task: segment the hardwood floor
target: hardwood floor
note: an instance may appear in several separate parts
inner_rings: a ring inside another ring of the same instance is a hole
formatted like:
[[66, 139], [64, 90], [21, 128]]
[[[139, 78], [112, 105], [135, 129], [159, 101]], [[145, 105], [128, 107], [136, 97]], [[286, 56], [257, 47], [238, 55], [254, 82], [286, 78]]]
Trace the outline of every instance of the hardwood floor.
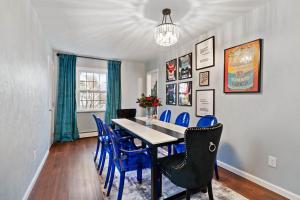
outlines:
[[[101, 179], [98, 175], [93, 162], [93, 156], [92, 152], [95, 150], [96, 138], [84, 138], [86, 139], [81, 139], [75, 142], [60, 144], [54, 144], [51, 148], [48, 158], [40, 175], [29, 197], [29, 200], [104, 200], [100, 188], [100, 183]], [[277, 194], [272, 192], [253, 183], [228, 171], [224, 169], [220, 168], [220, 182], [249, 199], [262, 200], [281, 200], [286, 199]]]

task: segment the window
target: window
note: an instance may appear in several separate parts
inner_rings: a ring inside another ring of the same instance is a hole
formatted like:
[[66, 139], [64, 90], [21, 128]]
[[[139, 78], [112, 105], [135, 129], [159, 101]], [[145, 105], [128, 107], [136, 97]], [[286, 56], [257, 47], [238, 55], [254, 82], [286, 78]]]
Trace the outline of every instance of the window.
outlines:
[[79, 82], [78, 89], [79, 87], [78, 93], [79, 105], [78, 110], [81, 111], [104, 111], [106, 106], [106, 83], [107, 85], [106, 79], [107, 75], [106, 72], [92, 71], [81, 69], [83, 70], [79, 70]]

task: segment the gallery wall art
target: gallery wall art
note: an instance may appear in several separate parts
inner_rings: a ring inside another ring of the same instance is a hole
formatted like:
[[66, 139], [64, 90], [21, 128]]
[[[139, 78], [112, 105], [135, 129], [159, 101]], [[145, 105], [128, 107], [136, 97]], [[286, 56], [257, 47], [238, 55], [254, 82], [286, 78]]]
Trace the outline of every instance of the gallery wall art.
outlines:
[[207, 68], [212, 67], [215, 65], [215, 37], [213, 36], [209, 38], [200, 42], [195, 45], [196, 61], [196, 70], [199, 70]]
[[178, 79], [180, 80], [185, 79], [192, 78], [192, 53], [188, 53], [190, 54], [187, 54], [178, 58]]
[[196, 90], [196, 116], [198, 117], [202, 117], [206, 115], [214, 115], [215, 113], [215, 90], [213, 89], [209, 89], [205, 90]]
[[192, 106], [192, 81], [187, 81], [189, 82], [182, 82], [178, 84], [178, 105], [183, 106]]
[[173, 84], [167, 84], [166, 87], [166, 105], [177, 105], [177, 84], [175, 83]]
[[260, 92], [261, 71], [262, 49], [262, 38], [254, 41], [243, 44], [233, 47], [229, 48], [224, 51], [224, 93], [255, 93]]
[[200, 72], [199, 75], [199, 86], [201, 87], [205, 86], [209, 86], [209, 78], [210, 72], [208, 71], [203, 71], [205, 72]]
[[171, 60], [167, 62], [166, 63], [166, 81], [168, 82], [177, 80], [177, 59], [172, 59], [174, 60]]

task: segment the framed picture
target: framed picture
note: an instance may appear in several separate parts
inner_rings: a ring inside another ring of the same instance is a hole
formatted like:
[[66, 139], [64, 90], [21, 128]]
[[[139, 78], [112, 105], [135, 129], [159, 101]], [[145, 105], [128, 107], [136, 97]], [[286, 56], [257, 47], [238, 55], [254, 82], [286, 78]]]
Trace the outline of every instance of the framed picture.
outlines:
[[210, 75], [209, 71], [203, 71], [205, 72], [200, 72], [199, 75], [199, 86], [201, 87], [205, 86], [209, 86], [209, 75]]
[[198, 117], [202, 117], [206, 115], [215, 115], [215, 90], [213, 89], [208, 89], [206, 90], [196, 90], [196, 116]]
[[215, 37], [213, 36], [209, 38], [200, 42], [195, 45], [196, 59], [196, 70], [212, 67], [215, 65]]
[[173, 59], [173, 60], [166, 62], [166, 81], [168, 82], [177, 80], [177, 59]]
[[177, 84], [175, 83], [173, 84], [167, 84], [166, 87], [166, 105], [177, 105]]
[[185, 79], [192, 78], [192, 53], [188, 53], [190, 54], [187, 54], [178, 58], [178, 79], [180, 80]]
[[178, 83], [178, 105], [183, 106], [192, 106], [192, 81], [187, 81], [189, 82], [184, 82]]
[[260, 92], [261, 71], [262, 49], [262, 38], [254, 41], [243, 44], [233, 47], [229, 48], [224, 51], [224, 93], [256, 93]]

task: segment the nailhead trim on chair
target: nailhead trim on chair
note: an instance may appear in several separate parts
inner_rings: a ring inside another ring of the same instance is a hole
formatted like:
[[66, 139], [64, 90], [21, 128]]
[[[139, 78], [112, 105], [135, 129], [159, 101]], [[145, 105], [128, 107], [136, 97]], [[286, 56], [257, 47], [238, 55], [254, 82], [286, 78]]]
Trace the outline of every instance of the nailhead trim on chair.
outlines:
[[215, 126], [209, 127], [199, 128], [201, 127], [192, 127], [185, 130], [184, 138], [184, 142], [186, 145], [185, 157], [183, 161], [181, 163], [174, 167], [175, 170], [177, 170], [181, 169], [187, 164], [188, 152], [191, 147], [187, 144], [187, 140], [186, 138], [187, 132], [192, 131], [188, 134], [200, 134], [197, 132], [192, 132], [195, 131], [203, 131], [214, 130], [219, 128], [222, 127], [222, 124], [220, 123]]

